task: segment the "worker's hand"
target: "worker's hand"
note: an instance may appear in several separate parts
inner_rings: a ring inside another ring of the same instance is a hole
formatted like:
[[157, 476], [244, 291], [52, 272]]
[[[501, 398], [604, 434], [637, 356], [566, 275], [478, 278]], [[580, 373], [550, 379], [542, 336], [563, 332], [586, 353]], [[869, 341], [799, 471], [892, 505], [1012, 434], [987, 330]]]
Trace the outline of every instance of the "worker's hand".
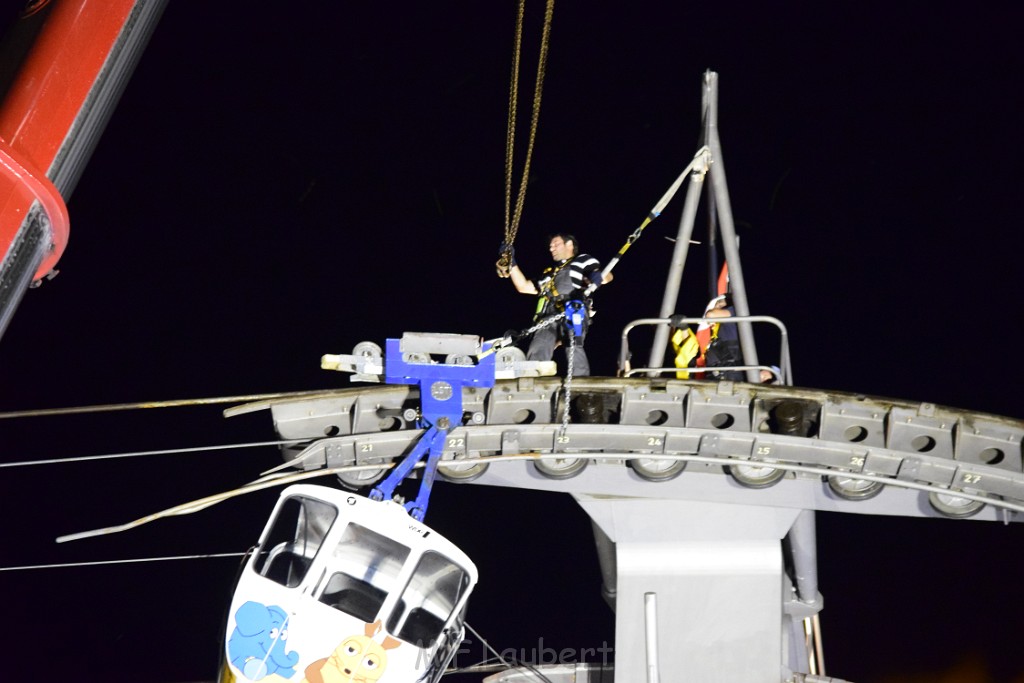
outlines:
[[502, 242], [499, 248], [499, 259], [496, 263], [496, 271], [498, 276], [502, 278], [506, 278], [510, 277], [511, 269], [517, 265], [515, 258], [515, 252], [514, 247], [506, 242]]

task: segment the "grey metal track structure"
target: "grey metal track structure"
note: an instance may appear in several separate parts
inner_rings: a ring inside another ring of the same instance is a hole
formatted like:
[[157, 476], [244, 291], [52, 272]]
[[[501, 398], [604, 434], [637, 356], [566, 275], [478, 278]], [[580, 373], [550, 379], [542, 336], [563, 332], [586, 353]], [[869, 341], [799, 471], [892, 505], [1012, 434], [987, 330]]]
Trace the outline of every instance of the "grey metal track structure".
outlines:
[[[605, 597], [616, 612], [616, 681], [628, 683], [651, 681], [651, 669], [686, 673], [686, 680], [765, 682], [840, 681], [820, 674], [821, 648], [817, 617], [824, 604], [817, 585], [814, 511], [1018, 521], [1024, 505], [1021, 443], [1024, 421], [919, 403], [786, 386], [656, 378], [575, 378], [571, 424], [563, 425], [565, 390], [559, 377], [522, 377], [463, 390], [463, 424], [448, 432], [438, 471], [448, 481], [571, 493], [592, 520]], [[268, 410], [280, 437], [302, 443], [281, 448], [287, 466], [305, 471], [353, 466], [337, 476], [346, 487], [367, 490], [421, 438], [419, 389], [408, 385], [369, 385], [309, 396], [249, 403], [226, 411], [227, 416]]]
[[[1014, 520], [1024, 508], [1024, 479], [1021, 451], [1024, 421], [933, 405], [792, 387], [667, 379], [576, 378], [575, 389], [584, 399], [574, 407], [574, 421], [561, 434], [562, 388], [559, 378], [522, 378], [500, 381], [491, 389], [466, 388], [462, 397], [468, 423], [451, 431], [439, 471], [446, 480], [591, 494], [700, 500], [872, 514]], [[423, 432], [415, 427], [419, 402], [416, 387], [383, 385], [345, 389], [315, 397], [253, 403], [229, 410], [228, 415], [269, 408], [280, 438], [309, 440], [307, 445], [284, 448], [285, 459], [302, 471], [351, 465], [385, 465], [405, 455]], [[371, 484], [383, 475], [383, 468], [340, 475], [342, 483], [352, 488]], [[486, 463], [486, 457], [534, 454], [541, 457], [518, 462]]]

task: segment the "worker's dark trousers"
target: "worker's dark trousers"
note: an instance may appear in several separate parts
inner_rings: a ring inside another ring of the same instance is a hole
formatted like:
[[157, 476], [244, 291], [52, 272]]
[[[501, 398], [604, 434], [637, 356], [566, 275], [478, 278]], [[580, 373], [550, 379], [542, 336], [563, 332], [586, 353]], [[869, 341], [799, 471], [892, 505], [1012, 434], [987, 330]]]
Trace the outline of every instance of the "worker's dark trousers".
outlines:
[[[527, 360], [544, 361], [552, 360], [554, 351], [557, 346], [559, 331], [556, 326], [551, 325], [534, 333], [527, 352]], [[572, 372], [573, 376], [590, 376], [589, 360], [583, 347], [582, 338], [578, 338], [575, 345], [573, 368]], [[564, 339], [563, 343], [567, 360], [569, 355], [568, 339]]]

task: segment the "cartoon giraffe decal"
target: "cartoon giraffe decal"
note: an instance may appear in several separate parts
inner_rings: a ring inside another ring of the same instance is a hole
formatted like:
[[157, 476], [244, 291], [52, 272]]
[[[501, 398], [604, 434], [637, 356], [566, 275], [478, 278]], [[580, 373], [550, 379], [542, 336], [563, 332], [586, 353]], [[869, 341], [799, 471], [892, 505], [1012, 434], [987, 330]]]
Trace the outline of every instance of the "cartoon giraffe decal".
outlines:
[[304, 683], [376, 683], [383, 675], [387, 666], [387, 657], [386, 650], [397, 648], [401, 642], [387, 635], [380, 644], [372, 638], [381, 631], [381, 620], [371, 623], [366, 623], [364, 635], [354, 635], [347, 638], [339, 645], [329, 657], [315, 661], [306, 668]]

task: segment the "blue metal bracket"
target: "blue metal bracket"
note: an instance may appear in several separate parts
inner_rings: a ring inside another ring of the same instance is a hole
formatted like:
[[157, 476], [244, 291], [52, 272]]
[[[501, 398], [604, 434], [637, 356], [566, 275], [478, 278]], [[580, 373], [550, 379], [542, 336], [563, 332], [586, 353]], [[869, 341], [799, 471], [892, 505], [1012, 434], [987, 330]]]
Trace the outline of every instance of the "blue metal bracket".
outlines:
[[576, 339], [580, 339], [583, 334], [584, 323], [588, 314], [585, 304], [579, 300], [570, 300], [565, 303], [566, 324], [573, 332]]
[[429, 360], [429, 356], [422, 362], [407, 360], [403, 355], [400, 339], [387, 339], [385, 355], [385, 382], [389, 384], [419, 384], [422, 421], [427, 428], [411, 451], [368, 496], [375, 500], [391, 500], [396, 488], [413, 469], [418, 462], [426, 456], [426, 461], [417, 498], [403, 506], [415, 520], [422, 521], [425, 515], [436, 473], [448, 433], [463, 422], [462, 389], [467, 386], [492, 387], [495, 380], [495, 354], [477, 355], [477, 364], [457, 364], [441, 363]]

